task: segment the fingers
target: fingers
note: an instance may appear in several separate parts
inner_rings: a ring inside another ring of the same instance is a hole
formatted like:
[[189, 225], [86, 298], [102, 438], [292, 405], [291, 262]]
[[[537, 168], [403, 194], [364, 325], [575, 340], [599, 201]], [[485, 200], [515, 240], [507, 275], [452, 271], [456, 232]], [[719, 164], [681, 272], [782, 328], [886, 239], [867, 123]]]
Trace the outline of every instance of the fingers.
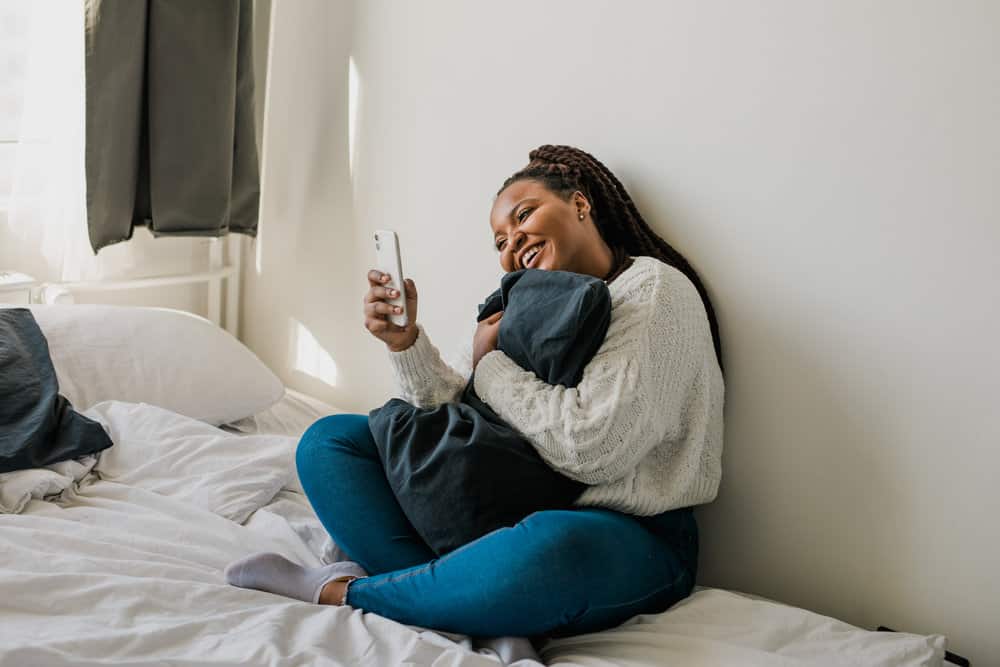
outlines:
[[389, 344], [400, 339], [404, 336], [413, 336], [413, 322], [416, 312], [416, 285], [409, 278], [404, 281], [409, 320], [406, 326], [399, 326], [388, 320], [389, 315], [401, 315], [404, 309], [386, 301], [400, 296], [400, 289], [388, 286], [390, 276], [376, 269], [372, 269], [367, 274], [369, 289], [363, 297], [364, 326], [373, 335]]
[[383, 319], [373, 318], [366, 318], [364, 325], [367, 330], [371, 333], [377, 335], [384, 333], [387, 329], [388, 321]]
[[370, 286], [383, 285], [389, 281], [389, 275], [381, 272], [375, 269], [373, 269], [368, 272], [367, 276]]
[[402, 308], [398, 306], [394, 306], [383, 301], [373, 301], [365, 304], [365, 314], [370, 317], [381, 317], [392, 314], [396, 314], [397, 315], [402, 313]]
[[402, 327], [394, 324], [388, 320], [372, 319], [367, 319], [365, 322], [365, 327], [370, 333], [379, 338], [385, 341], [387, 336], [391, 336], [406, 332], [406, 327]]
[[398, 334], [406, 331], [406, 327], [401, 327], [385, 319], [375, 318], [370, 318], [365, 320], [365, 327], [369, 332], [378, 336], [382, 336], [386, 334]]
[[[381, 272], [375, 269], [368, 271], [367, 277], [370, 288], [366, 294], [365, 301], [373, 301], [379, 299], [390, 299], [398, 297], [399, 293], [398, 289], [386, 285], [389, 281], [389, 275]], [[406, 301], [417, 301], [417, 293], [415, 283], [410, 279], [405, 279], [404, 283], [406, 294]]]
[[389, 288], [375, 285], [371, 287], [364, 297], [364, 303], [367, 303], [396, 298], [400, 295], [397, 290], [393, 288]]
[[500, 311], [489, 316], [478, 323], [478, 327], [487, 327], [493, 325], [497, 325], [503, 314], [503, 311]]

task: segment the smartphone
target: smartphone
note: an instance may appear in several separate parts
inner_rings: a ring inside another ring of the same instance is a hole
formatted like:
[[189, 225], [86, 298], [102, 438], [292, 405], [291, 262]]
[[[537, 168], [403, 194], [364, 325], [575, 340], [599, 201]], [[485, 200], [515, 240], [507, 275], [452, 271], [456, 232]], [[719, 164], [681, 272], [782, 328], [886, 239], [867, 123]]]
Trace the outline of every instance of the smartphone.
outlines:
[[376, 269], [389, 275], [391, 279], [383, 286], [398, 289], [399, 295], [396, 299], [385, 299], [389, 305], [402, 307], [402, 314], [389, 314], [389, 321], [399, 326], [406, 326], [408, 322], [408, 316], [398, 240], [396, 233], [391, 230], [375, 230], [374, 237], [376, 256]]

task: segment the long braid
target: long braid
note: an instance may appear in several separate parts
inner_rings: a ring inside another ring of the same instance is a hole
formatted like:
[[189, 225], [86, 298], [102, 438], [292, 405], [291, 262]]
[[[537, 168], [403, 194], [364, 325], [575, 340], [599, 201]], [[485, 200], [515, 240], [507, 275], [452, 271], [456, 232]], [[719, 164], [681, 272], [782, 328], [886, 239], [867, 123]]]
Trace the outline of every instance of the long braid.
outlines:
[[622, 184], [607, 167], [590, 154], [571, 146], [543, 145], [529, 153], [529, 164], [506, 180], [501, 188], [500, 193], [514, 182], [528, 179], [537, 180], [564, 198], [569, 198], [575, 190], [582, 192], [591, 204], [591, 215], [601, 236], [616, 255], [623, 249], [629, 255], [654, 257], [678, 269], [689, 278], [697, 290], [705, 306], [718, 362], [722, 368], [722, 352], [717, 320], [707, 292], [696, 272], [686, 259], [648, 226]]

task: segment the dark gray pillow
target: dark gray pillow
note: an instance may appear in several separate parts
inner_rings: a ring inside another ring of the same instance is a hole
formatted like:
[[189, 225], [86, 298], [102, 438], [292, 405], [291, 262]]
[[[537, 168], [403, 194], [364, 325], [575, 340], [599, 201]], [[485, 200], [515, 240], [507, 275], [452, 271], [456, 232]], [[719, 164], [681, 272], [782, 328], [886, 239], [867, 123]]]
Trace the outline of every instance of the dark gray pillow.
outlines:
[[46, 341], [31, 312], [24, 308], [0, 309], [0, 473], [45, 466], [57, 462], [76, 458], [108, 448], [113, 444], [101, 425], [77, 413], [66, 398], [58, 394], [58, 384]]

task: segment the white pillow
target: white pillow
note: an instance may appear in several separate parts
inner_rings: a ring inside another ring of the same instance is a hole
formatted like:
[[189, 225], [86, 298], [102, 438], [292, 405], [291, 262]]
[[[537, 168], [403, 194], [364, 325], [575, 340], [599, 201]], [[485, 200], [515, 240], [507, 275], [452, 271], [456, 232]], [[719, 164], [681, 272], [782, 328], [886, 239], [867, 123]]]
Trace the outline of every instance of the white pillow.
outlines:
[[77, 305], [31, 305], [31, 310], [47, 340], [61, 393], [69, 399], [76, 410], [83, 411], [102, 401], [115, 400], [152, 404], [215, 426], [245, 418], [269, 408], [281, 398], [284, 392], [283, 384], [250, 350], [227, 332], [205, 319], [192, 314], [170, 309], [81, 304]]

